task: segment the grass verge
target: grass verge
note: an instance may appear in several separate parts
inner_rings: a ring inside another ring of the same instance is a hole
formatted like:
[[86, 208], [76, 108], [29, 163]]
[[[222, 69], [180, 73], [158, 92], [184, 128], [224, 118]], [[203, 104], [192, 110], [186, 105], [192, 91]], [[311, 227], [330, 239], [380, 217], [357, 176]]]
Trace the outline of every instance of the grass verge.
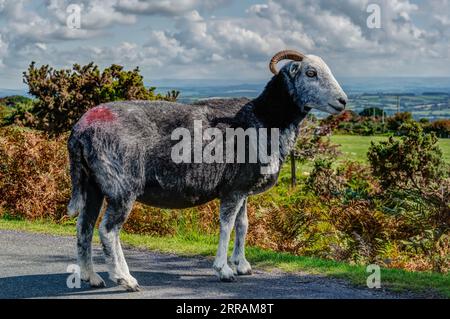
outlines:
[[[336, 134], [331, 136], [331, 142], [342, 145], [340, 149], [343, 153], [343, 158], [357, 161], [362, 162], [367, 162], [367, 152], [370, 146], [370, 142], [378, 142], [383, 141], [389, 138], [385, 136], [370, 136], [348, 135], [338, 135]], [[438, 144], [443, 153], [443, 157], [446, 162], [450, 164], [450, 139], [439, 139]]]
[[[346, 280], [357, 286], [365, 287], [368, 274], [365, 267], [311, 257], [295, 256], [290, 254], [264, 250], [253, 247], [248, 247], [246, 253], [248, 260], [256, 267], [267, 269], [279, 269], [289, 272], [303, 271], [312, 274], [318, 274]], [[168, 237], [160, 237], [122, 233], [121, 238], [123, 243], [134, 248], [145, 249], [167, 253], [173, 253], [186, 256], [200, 255], [205, 256], [214, 256], [217, 246], [217, 238], [213, 236], [208, 236], [196, 234], [187, 234]], [[382, 287], [393, 291], [402, 292], [406, 291], [419, 292], [450, 298], [450, 275], [428, 272], [410, 272], [403, 270], [381, 268], [381, 279]], [[73, 236], [77, 233], [73, 224], [62, 225], [44, 221], [28, 221], [0, 219], [0, 229], [31, 232], [65, 236]], [[98, 242], [98, 234], [93, 239]]]

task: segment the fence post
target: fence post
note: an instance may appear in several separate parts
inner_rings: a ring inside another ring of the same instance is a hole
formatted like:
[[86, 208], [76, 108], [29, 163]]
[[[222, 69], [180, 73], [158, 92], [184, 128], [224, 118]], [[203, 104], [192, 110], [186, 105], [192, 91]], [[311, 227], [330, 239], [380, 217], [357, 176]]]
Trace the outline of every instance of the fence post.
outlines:
[[294, 151], [291, 151], [290, 155], [291, 161], [291, 187], [295, 187], [296, 185], [296, 164]]

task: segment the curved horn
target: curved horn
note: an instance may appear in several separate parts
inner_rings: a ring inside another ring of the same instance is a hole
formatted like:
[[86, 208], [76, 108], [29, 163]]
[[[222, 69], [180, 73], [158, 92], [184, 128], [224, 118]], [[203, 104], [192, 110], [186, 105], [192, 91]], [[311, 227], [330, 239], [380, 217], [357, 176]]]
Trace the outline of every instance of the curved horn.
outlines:
[[278, 71], [276, 68], [276, 64], [282, 60], [289, 59], [295, 61], [302, 61], [305, 56], [305, 55], [297, 51], [293, 50], [283, 50], [285, 51], [281, 51], [274, 55], [270, 62], [269, 67], [272, 73], [276, 75], [277, 73], [278, 75]]

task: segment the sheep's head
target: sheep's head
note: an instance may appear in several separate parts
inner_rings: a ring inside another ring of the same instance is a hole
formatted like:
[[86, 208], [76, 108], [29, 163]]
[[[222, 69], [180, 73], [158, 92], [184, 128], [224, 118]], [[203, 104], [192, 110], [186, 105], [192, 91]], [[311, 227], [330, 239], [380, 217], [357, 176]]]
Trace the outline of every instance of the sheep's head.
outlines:
[[[324, 61], [319, 57], [312, 55], [305, 55], [296, 51], [290, 50], [278, 52], [272, 59], [270, 63], [270, 69], [275, 75], [279, 74], [283, 79], [294, 102], [302, 109], [305, 107], [313, 108], [333, 114], [337, 114], [344, 110], [348, 100], [347, 96], [334, 77], [331, 71]], [[278, 73], [275, 65], [280, 61], [285, 59], [293, 60], [282, 67]]]

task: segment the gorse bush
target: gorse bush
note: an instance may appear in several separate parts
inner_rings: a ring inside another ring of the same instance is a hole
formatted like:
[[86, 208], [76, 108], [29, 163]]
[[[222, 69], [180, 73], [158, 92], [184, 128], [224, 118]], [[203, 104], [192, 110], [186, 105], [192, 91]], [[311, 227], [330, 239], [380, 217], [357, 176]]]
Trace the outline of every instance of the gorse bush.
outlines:
[[5, 126], [7, 125], [16, 124], [20, 126], [32, 126], [35, 121], [35, 118], [32, 113], [33, 109], [35, 105], [35, 101], [29, 99], [29, 100], [15, 104], [13, 108], [9, 110], [10, 111], [3, 116], [3, 124], [1, 124]]
[[337, 115], [331, 115], [321, 121], [321, 125], [330, 127], [333, 131], [348, 134], [354, 134], [366, 136], [377, 134], [381, 134], [387, 131], [386, 124], [382, 120], [382, 110], [377, 108], [367, 108], [358, 114], [349, 110]]
[[18, 120], [15, 124], [23, 124], [25, 118], [24, 114], [33, 107], [33, 100], [29, 98], [22, 96], [12, 95], [14, 96], [8, 96], [0, 99], [0, 126], [4, 126], [9, 125], [14, 123], [17, 117]]
[[305, 119], [302, 123], [297, 141], [293, 149], [293, 153], [297, 161], [304, 164], [306, 161], [324, 157], [335, 158], [341, 153], [338, 149], [338, 145], [331, 143], [330, 138], [326, 135], [331, 132], [325, 128], [318, 130], [316, 121], [309, 119]]
[[[368, 154], [369, 161], [374, 175], [379, 179], [384, 190], [382, 196], [385, 201], [386, 208], [393, 214], [400, 216], [404, 222], [407, 237], [403, 242], [411, 251], [420, 252], [428, 257], [434, 269], [439, 271], [450, 268], [450, 260], [448, 252], [448, 243], [450, 231], [450, 168], [442, 159], [442, 153], [437, 144], [437, 139], [434, 133], [430, 134], [425, 133], [419, 123], [411, 122], [403, 125], [399, 128], [405, 133], [402, 137], [371, 145]], [[447, 250], [441, 248], [447, 246]]]
[[305, 185], [318, 196], [322, 198], [338, 198], [345, 202], [357, 199], [366, 198], [376, 195], [380, 190], [379, 185], [371, 175], [367, 166], [358, 162], [353, 162], [349, 161], [345, 162], [336, 168], [332, 167], [334, 163], [331, 159], [319, 159], [314, 162], [313, 169], [306, 181]]
[[23, 96], [15, 95], [11, 95], [13, 96], [8, 96], [1, 98], [0, 99], [0, 105], [3, 105], [7, 107], [13, 107], [17, 105], [17, 104], [30, 102], [31, 100], [32, 99]]
[[343, 191], [344, 186], [342, 182], [342, 177], [338, 176], [335, 171], [332, 167], [333, 161], [329, 159], [317, 159], [314, 163], [313, 169], [310, 174], [306, 182], [306, 186], [316, 194], [316, 195], [327, 198], [339, 196]]
[[359, 114], [360, 116], [365, 117], [379, 117], [386, 116], [386, 114], [381, 108], [375, 107], [364, 108]]
[[316, 160], [305, 186], [321, 199], [323, 220], [339, 240], [331, 243], [330, 258], [361, 263], [384, 263], [387, 259], [390, 264], [414, 270], [433, 270], [445, 273], [450, 267], [449, 235], [450, 231], [450, 181], [448, 177], [448, 167], [443, 161], [434, 135], [426, 134], [418, 123], [408, 123], [401, 127], [405, 135], [399, 138], [372, 145], [368, 155], [371, 166], [348, 162], [336, 167], [331, 160]]
[[437, 120], [431, 123], [424, 123], [427, 124], [424, 128], [426, 132], [434, 132], [438, 137], [443, 138], [450, 138], [450, 119], [440, 119], [442, 120]]
[[4, 105], [1, 105], [0, 103], [0, 126], [2, 126], [6, 124], [5, 122], [5, 118], [9, 115], [10, 112], [8, 108]]
[[413, 120], [412, 114], [409, 112], [399, 112], [392, 116], [387, 119], [387, 127], [390, 131], [394, 132], [398, 132], [401, 126], [406, 123], [412, 122]]
[[37, 128], [45, 130], [53, 134], [59, 134], [69, 130], [87, 110], [102, 103], [120, 100], [153, 100], [157, 99], [174, 100], [178, 97], [178, 92], [172, 90], [166, 97], [155, 93], [155, 88], [147, 89], [144, 85], [143, 80], [138, 67], [131, 71], [125, 71], [121, 65], [112, 65], [102, 71], [93, 63], [83, 66], [75, 64], [71, 70], [66, 69], [56, 70], [46, 64], [38, 68], [33, 61], [27, 71], [23, 73], [25, 83], [29, 85], [29, 93], [36, 98], [35, 106], [27, 112], [32, 115], [26, 124], [31, 124]]
[[394, 188], [407, 189], [416, 188], [418, 189], [434, 183], [440, 183], [441, 179], [447, 177], [448, 168], [442, 158], [442, 153], [437, 144], [438, 140], [434, 134], [426, 134], [420, 125], [414, 122], [410, 122], [400, 126], [405, 135], [399, 138], [390, 137], [387, 141], [383, 141], [376, 144], [372, 142], [368, 153], [368, 157], [374, 176], [379, 178], [383, 186], [387, 189]]

